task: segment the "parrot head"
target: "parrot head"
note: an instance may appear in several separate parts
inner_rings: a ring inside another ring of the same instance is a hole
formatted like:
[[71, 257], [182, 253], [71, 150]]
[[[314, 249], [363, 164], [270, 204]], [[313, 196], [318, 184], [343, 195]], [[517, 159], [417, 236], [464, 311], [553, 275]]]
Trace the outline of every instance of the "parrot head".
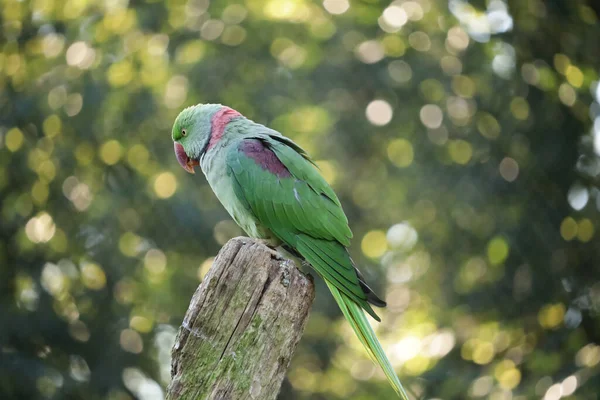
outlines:
[[176, 119], [172, 129], [172, 138], [174, 142], [174, 150], [179, 164], [189, 173], [194, 173], [194, 167], [199, 165], [201, 157], [212, 147], [217, 143], [223, 134], [225, 127], [229, 121], [235, 117], [240, 116], [238, 112], [228, 107], [218, 104], [199, 104], [182, 110]]

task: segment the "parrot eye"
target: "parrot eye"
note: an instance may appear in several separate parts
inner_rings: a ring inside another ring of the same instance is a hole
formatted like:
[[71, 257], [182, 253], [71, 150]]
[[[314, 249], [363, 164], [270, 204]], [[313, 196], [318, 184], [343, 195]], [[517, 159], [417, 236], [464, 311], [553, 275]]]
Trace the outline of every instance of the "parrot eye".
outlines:
[[181, 133], [183, 134], [181, 135], [185, 137], [187, 135], [187, 131], [186, 129], [182, 129]]

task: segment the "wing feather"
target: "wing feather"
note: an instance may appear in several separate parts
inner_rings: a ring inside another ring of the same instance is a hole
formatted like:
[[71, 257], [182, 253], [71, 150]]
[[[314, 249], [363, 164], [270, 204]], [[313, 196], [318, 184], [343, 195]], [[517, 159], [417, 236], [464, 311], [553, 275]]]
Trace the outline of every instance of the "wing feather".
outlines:
[[[244, 203], [260, 222], [282, 241], [294, 248], [305, 257], [317, 272], [372, 315], [375, 319], [379, 319], [369, 304], [367, 295], [346, 248], [350, 243], [352, 234], [338, 198], [304, 152], [299, 152], [297, 145], [292, 146], [288, 138], [271, 140], [267, 137], [259, 136], [243, 139], [228, 152], [227, 157], [228, 172], [231, 176], [235, 195]], [[260, 148], [257, 143], [247, 141], [259, 141], [266, 151], [270, 151], [289, 173], [276, 173], [257, 158], [256, 149]], [[247, 154], [244, 150], [248, 145], [252, 145], [252, 155]]]

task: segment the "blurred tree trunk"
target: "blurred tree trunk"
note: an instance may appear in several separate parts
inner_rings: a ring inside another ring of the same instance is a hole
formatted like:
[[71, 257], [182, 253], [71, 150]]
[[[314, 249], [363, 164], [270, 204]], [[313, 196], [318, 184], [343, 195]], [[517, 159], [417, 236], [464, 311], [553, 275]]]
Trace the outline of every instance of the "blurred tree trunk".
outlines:
[[291, 261], [274, 258], [268, 248], [247, 238], [234, 238], [223, 247], [203, 281], [194, 294], [172, 350], [172, 381], [168, 388], [167, 399], [275, 399], [285, 376], [290, 360], [303, 332], [314, 296], [314, 288], [310, 279], [299, 271]]

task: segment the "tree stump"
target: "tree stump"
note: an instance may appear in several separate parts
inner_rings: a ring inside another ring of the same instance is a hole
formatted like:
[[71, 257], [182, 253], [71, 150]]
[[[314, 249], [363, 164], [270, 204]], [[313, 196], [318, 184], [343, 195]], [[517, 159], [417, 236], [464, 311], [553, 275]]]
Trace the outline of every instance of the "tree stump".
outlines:
[[231, 240], [222, 248], [206, 276], [194, 294], [172, 350], [171, 381], [167, 391], [167, 399], [195, 400], [206, 399], [276, 399], [294, 351], [302, 335], [314, 296], [313, 282], [295, 267], [294, 262], [273, 256], [273, 251], [262, 244], [247, 238], [239, 237]]

